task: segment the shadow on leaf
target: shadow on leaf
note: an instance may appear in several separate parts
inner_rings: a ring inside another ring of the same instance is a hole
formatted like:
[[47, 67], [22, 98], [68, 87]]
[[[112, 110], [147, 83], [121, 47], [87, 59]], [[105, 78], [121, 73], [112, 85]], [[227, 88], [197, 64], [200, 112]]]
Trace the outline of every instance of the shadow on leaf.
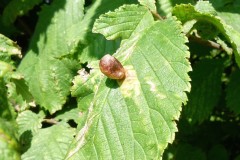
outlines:
[[28, 130], [24, 132], [23, 132], [20, 137], [19, 140], [21, 144], [22, 147], [21, 150], [22, 153], [26, 152], [31, 146], [31, 141], [33, 137], [32, 132], [33, 131]]

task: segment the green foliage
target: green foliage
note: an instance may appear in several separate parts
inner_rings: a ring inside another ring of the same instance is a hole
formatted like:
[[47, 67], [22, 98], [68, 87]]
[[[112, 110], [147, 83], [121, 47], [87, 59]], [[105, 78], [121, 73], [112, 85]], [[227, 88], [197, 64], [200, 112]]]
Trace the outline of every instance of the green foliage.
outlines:
[[70, 128], [67, 124], [58, 124], [49, 128], [41, 129], [39, 130], [33, 138], [31, 143], [31, 147], [28, 150], [28, 151], [23, 154], [21, 158], [24, 160], [35, 159], [53, 159], [57, 160], [59, 159], [63, 159], [69, 146], [74, 134], [74, 130]]
[[[199, 2], [196, 6], [196, 7], [189, 5], [179, 5], [175, 7], [173, 11], [173, 15], [177, 16], [180, 21], [182, 21], [182, 23], [186, 23], [188, 21], [192, 20], [205, 21], [205, 27], [207, 22], [209, 25], [213, 25], [216, 27], [210, 27], [213, 29], [210, 31], [208, 30], [207, 32], [211, 32], [216, 33], [213, 35], [218, 34], [215, 32], [219, 32], [224, 36], [225, 36], [226, 41], [232, 45], [235, 56], [236, 61], [240, 66], [240, 54], [239, 56], [240, 50], [240, 44], [238, 43], [240, 40], [240, 36], [239, 32], [235, 30], [230, 26], [228, 25], [222, 20], [217, 16], [215, 16], [215, 12], [209, 2], [205, 1], [203, 2]], [[202, 30], [204, 31], [205, 28], [202, 28]], [[210, 29], [209, 26], [208, 29]]]
[[3, 16], [2, 21], [7, 25], [9, 25], [15, 21], [17, 17], [26, 14], [30, 10], [36, 5], [37, 5], [42, 1], [40, 0], [13, 0], [8, 3], [8, 5], [4, 8], [3, 12]]
[[156, 4], [155, 0], [139, 0], [139, 3], [144, 6], [145, 6], [151, 10], [149, 11], [156, 12], [156, 7], [155, 2]]
[[223, 70], [223, 61], [219, 60], [208, 59], [205, 59], [201, 60], [193, 66], [193, 72], [189, 75], [191, 76], [192, 84], [191, 94], [188, 95], [189, 100], [186, 106], [186, 107], [184, 114], [193, 122], [191, 123], [201, 122], [208, 118], [211, 114], [213, 110], [213, 109], [217, 104], [220, 97], [221, 91], [221, 78]]
[[230, 78], [230, 82], [229, 82], [227, 90], [226, 89], [227, 94], [226, 98], [227, 104], [228, 107], [237, 114], [240, 114], [240, 109], [239, 105], [240, 103], [240, 99], [238, 98], [239, 96], [240, 86], [238, 84], [240, 80], [240, 71], [238, 70], [236, 71], [235, 71], [231, 74]]
[[19, 128], [18, 129], [20, 135], [27, 131], [31, 131], [33, 133], [31, 134], [36, 134], [38, 131], [42, 126], [41, 122], [43, 121], [44, 114], [40, 114], [38, 115], [28, 110], [22, 112], [18, 115], [17, 119], [17, 123]]
[[16, 136], [14, 132], [15, 132], [16, 126], [14, 122], [8, 122], [5, 120], [1, 118], [0, 119], [0, 154], [0, 159], [13, 159], [20, 160], [20, 156], [21, 156], [19, 152], [19, 147], [20, 147], [17, 141], [17, 140]]
[[[65, 0], [42, 1], [36, 0], [0, 0], [0, 33], [0, 159], [21, 159], [25, 160], [46, 159], [50, 160], [75, 159], [189, 159], [237, 159], [240, 155], [238, 143], [240, 139], [239, 124], [240, 105], [239, 96], [240, 89], [238, 84], [240, 80], [240, 37], [238, 20], [240, 3], [236, 0], [223, 1], [165, 0], [133, 0], [129, 1], [119, 0], [113, 3], [109, 0], [86, 1], [82, 0], [69, 1]], [[110, 54], [117, 58], [124, 67], [125, 75], [124, 79], [113, 80], [102, 74], [99, 68], [99, 59], [106, 54]]]
[[[36, 30], [33, 36], [32, 42], [30, 45], [31, 50], [28, 51], [27, 55], [21, 63], [18, 70], [25, 76], [27, 81], [29, 85], [29, 89], [35, 99], [37, 103], [41, 104], [41, 106], [53, 113], [62, 108], [62, 106], [66, 101], [66, 99], [70, 92], [69, 91], [74, 72], [79, 66], [76, 61], [77, 60], [71, 58], [71, 50], [73, 50], [76, 44], [79, 39], [78, 27], [79, 23], [83, 17], [83, 2], [78, 0], [77, 4], [73, 4], [69, 2], [65, 5], [65, 1], [61, 1], [57, 2], [53, 2], [52, 7], [46, 5], [39, 16], [40, 18], [36, 27]], [[65, 11], [72, 10], [67, 13], [67, 16]], [[82, 13], [78, 14], [80, 10]], [[47, 33], [42, 34], [43, 31]], [[66, 16], [72, 17], [71, 19]], [[55, 11], [59, 10], [59, 12]]]
[[[153, 23], [149, 27], [147, 24], [145, 29], [138, 33], [133, 31], [131, 38], [125, 41], [115, 54], [124, 65], [127, 73], [126, 77], [119, 87], [115, 81], [107, 79], [101, 75], [93, 77], [97, 79], [94, 88], [97, 88], [94, 95], [87, 94], [92, 97], [91, 112], [89, 111], [86, 123], [77, 136], [75, 144], [69, 152], [70, 159], [85, 158], [92, 152], [91, 158], [99, 156], [108, 159], [111, 155], [112, 159], [122, 158], [131, 159], [139, 157], [141, 155], [148, 159], [158, 159], [161, 155], [166, 147], [168, 142], [172, 142], [174, 133], [176, 130], [176, 125], [173, 119], [178, 119], [181, 103], [186, 101], [186, 96], [184, 91], [189, 91], [189, 79], [186, 73], [191, 69], [186, 59], [188, 55], [187, 48], [184, 44], [186, 40], [181, 33], [180, 26], [175, 19], [170, 19], [165, 21]], [[84, 81], [76, 81], [75, 85], [79, 85], [80, 89], [74, 85], [75, 90], [80, 90], [85, 86]], [[106, 144], [119, 143], [115, 146], [108, 146], [109, 152], [106, 152]], [[169, 46], [171, 46], [171, 52], [176, 54], [166, 58], [169, 52]], [[175, 86], [173, 81], [165, 81], [168, 79], [174, 79], [179, 85]], [[94, 26], [102, 25], [103, 21], [97, 21]], [[153, 46], [145, 47], [145, 43], [153, 44]], [[94, 147], [97, 154], [92, 154]], [[112, 18], [111, 13], [108, 13], [108, 17]], [[126, 32], [123, 27], [122, 35]], [[124, 8], [133, 8], [130, 5]], [[114, 26], [120, 25], [114, 22]], [[161, 43], [166, 45], [157, 46]], [[171, 30], [167, 27], [171, 25]], [[140, 12], [143, 8], [139, 7]], [[158, 64], [166, 64], [162, 66]], [[166, 71], [162, 71], [161, 67]], [[92, 135], [94, 132], [94, 140]], [[98, 66], [93, 66], [94, 69]], [[125, 25], [132, 25], [130, 23]], [[123, 128], [120, 126], [127, 126]]]
[[154, 21], [152, 16], [148, 9], [142, 6], [140, 7], [136, 5], [127, 5], [129, 6], [124, 5], [118, 9], [113, 12], [109, 12], [106, 14], [101, 15], [96, 21], [95, 25], [93, 27], [93, 32], [100, 33], [104, 35], [108, 40], [113, 40], [119, 38], [123, 39], [127, 39], [136, 32], [135, 33], [143, 31], [148, 25], [150, 26]]

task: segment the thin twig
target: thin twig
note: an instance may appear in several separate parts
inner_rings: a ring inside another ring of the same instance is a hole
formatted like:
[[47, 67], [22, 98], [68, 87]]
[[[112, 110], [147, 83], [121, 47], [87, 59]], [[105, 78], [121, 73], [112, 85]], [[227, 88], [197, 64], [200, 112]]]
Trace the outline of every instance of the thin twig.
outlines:
[[59, 122], [57, 120], [53, 119], [45, 119], [42, 121], [50, 124], [57, 124]]
[[151, 12], [155, 18], [159, 20], [163, 20], [165, 18], [162, 17], [156, 12], [151, 11]]
[[206, 46], [216, 49], [220, 50], [224, 50], [223, 49], [220, 44], [217, 43], [209, 40], [204, 40], [199, 37], [194, 36], [190, 36], [188, 37], [189, 41], [193, 41]]

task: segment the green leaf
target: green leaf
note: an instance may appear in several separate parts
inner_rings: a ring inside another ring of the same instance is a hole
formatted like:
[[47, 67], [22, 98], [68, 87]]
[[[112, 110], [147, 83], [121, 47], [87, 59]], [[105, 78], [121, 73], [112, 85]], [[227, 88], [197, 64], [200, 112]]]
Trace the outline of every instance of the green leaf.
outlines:
[[15, 130], [15, 124], [12, 122], [7, 121], [4, 119], [0, 118], [0, 153], [0, 159], [3, 160], [20, 160], [20, 157], [19, 148], [15, 135], [16, 128]]
[[109, 12], [100, 16], [96, 21], [93, 27], [93, 32], [102, 34], [109, 40], [117, 39], [118, 38], [127, 39], [132, 35], [135, 33], [141, 32], [143, 30], [154, 22], [153, 18], [149, 10], [146, 8], [142, 6], [132, 5], [123, 5], [123, 6], [113, 12]]
[[9, 73], [13, 71], [14, 67], [8, 63], [1, 61], [0, 62], [0, 78], [4, 77], [7, 73]]
[[240, 80], [240, 72], [238, 69], [237, 71], [233, 72], [230, 78], [230, 81], [227, 87], [226, 96], [227, 107], [228, 107], [237, 114], [240, 114], [240, 106], [239, 108], [240, 100], [239, 98], [240, 88], [239, 84]]
[[211, 114], [213, 109], [217, 104], [220, 97], [221, 91], [221, 78], [223, 71], [223, 63], [221, 60], [211, 59], [200, 60], [194, 67], [193, 65], [193, 72], [189, 74], [192, 80], [192, 88], [190, 93], [188, 97], [189, 99], [188, 103], [187, 104], [185, 108], [184, 106], [184, 115], [191, 120], [192, 123], [201, 122], [208, 118]]
[[73, 109], [72, 109], [56, 116], [55, 119], [57, 120], [61, 120], [67, 122], [70, 120], [74, 120], [74, 121], [76, 124], [79, 123], [82, 114], [80, 109], [76, 108], [75, 108]]
[[218, 16], [219, 16], [226, 22], [230, 25], [236, 30], [239, 32], [240, 32], [240, 24], [235, 20], [240, 18], [240, 8], [239, 1], [237, 5], [237, 1], [228, 3], [230, 2], [223, 0], [210, 0], [213, 6], [217, 11]]
[[28, 83], [30, 92], [36, 100], [36, 102], [46, 109], [53, 113], [61, 109], [63, 105], [66, 101], [70, 91], [71, 82], [76, 71], [80, 67], [76, 60], [72, 59], [72, 55], [76, 48], [80, 38], [79, 24], [83, 18], [83, 11], [84, 1], [82, 0], [72, 1], [58, 0], [60, 1], [55, 1], [49, 6], [45, 6], [40, 13], [38, 23], [30, 45], [30, 50], [25, 57], [17, 70], [22, 73]]
[[34, 160], [38, 159], [41, 160], [45, 159], [50, 160], [60, 160], [64, 159], [64, 157], [67, 151], [67, 149], [70, 144], [74, 134], [74, 130], [65, 124], [59, 124], [48, 128], [42, 129], [39, 130], [33, 138], [32, 140], [31, 147], [21, 156], [22, 160]]
[[156, 0], [156, 4], [158, 12], [162, 15], [165, 16], [169, 16], [171, 13], [173, 5], [171, 0]]
[[31, 76], [32, 78], [32, 73], [34, 73], [36, 63], [38, 63], [38, 59], [37, 54], [35, 54], [31, 49], [24, 57], [21, 62], [17, 69], [17, 71], [24, 75], [24, 79], [28, 82], [26, 83], [30, 82]]
[[[68, 68], [68, 65], [62, 60], [55, 59], [51, 59], [47, 57], [41, 57], [41, 59], [39, 59], [38, 63], [35, 64], [35, 69], [33, 74], [32, 72], [32, 76], [29, 83], [29, 88], [37, 103], [39, 104], [46, 109], [50, 111], [50, 113], [53, 113], [61, 109], [63, 104], [65, 103], [70, 92], [70, 87], [73, 76], [74, 75], [73, 68]], [[73, 59], [71, 63], [75, 62]]]
[[228, 7], [224, 7], [223, 9], [219, 9], [218, 11], [218, 15], [226, 22], [229, 24], [227, 25], [230, 25], [236, 30], [239, 32], [240, 32], [240, 25], [236, 19], [240, 19], [240, 6], [236, 7], [234, 6], [230, 6]]
[[[122, 63], [126, 71], [126, 77], [122, 82], [108, 79], [102, 75], [96, 77], [96, 83], [93, 87], [94, 95], [87, 112], [88, 116], [84, 125], [80, 130], [67, 155], [67, 159], [95, 159], [99, 158], [106, 159], [159, 159], [167, 145], [174, 140], [174, 135], [177, 130], [175, 121], [179, 118], [182, 103], [186, 102], [187, 98], [185, 92], [190, 90], [189, 78], [187, 73], [191, 68], [186, 58], [189, 57], [188, 49], [185, 43], [186, 39], [181, 32], [181, 25], [174, 19], [169, 19], [160, 22], [156, 22], [141, 32], [131, 37], [131, 39], [125, 41], [115, 55]], [[95, 64], [96, 75], [100, 73]]]
[[12, 71], [14, 68], [13, 63], [15, 63], [11, 60], [11, 56], [18, 55], [16, 56], [21, 57], [21, 53], [20, 48], [17, 44], [8, 38], [1, 34], [0, 35], [0, 77], [2, 77], [6, 75], [7, 73], [12, 72]]
[[[82, 111], [86, 111], [87, 110], [89, 105], [91, 102], [94, 95], [94, 88], [97, 88], [97, 86], [95, 86], [99, 81], [97, 77], [98, 75], [95, 74], [94, 70], [91, 71], [91, 75], [84, 70], [80, 70], [78, 73], [79, 73], [79, 75], [75, 77], [73, 81], [73, 85], [71, 89], [71, 93], [73, 97], [77, 97], [78, 105], [78, 109], [79, 107]], [[92, 66], [91, 67], [92, 69]]]
[[51, 57], [60, 58], [69, 55], [74, 49], [79, 41], [80, 37], [79, 25], [84, 15], [84, 0], [78, 0], [74, 2], [70, 1], [60, 0], [58, 2], [54, 1], [48, 6], [44, 6], [42, 10], [39, 15], [39, 19], [29, 48], [31, 48], [35, 54], [41, 56], [43, 55]]
[[21, 75], [16, 75], [18, 76], [13, 77], [13, 75], [11, 81], [15, 84], [16, 90], [17, 95], [21, 95], [23, 99], [24, 100], [28, 103], [33, 102], [34, 100], [30, 92], [29, 93], [29, 88], [26, 83], [26, 82]]
[[21, 51], [19, 46], [14, 42], [8, 38], [1, 34], [0, 35], [0, 60], [7, 62], [11, 62], [11, 56], [13, 55], [17, 55], [15, 56], [21, 57]]
[[215, 32], [217, 31], [224, 35], [228, 42], [231, 44], [234, 51], [236, 61], [240, 67], [240, 33], [232, 28], [232, 27], [226, 24], [220, 17], [216, 16], [210, 3], [206, 1], [198, 1], [196, 7], [193, 6], [189, 4], [185, 4], [177, 5], [177, 6], [173, 8], [173, 15], [174, 15], [183, 23], [185, 23], [192, 20], [203, 21], [210, 24], [215, 26], [216, 28], [217, 29], [211, 31]]
[[230, 4], [235, 4], [232, 2], [236, 0], [209, 0], [209, 1], [213, 6], [216, 10], [219, 10], [219, 8], [225, 7], [229, 5]]
[[12, 120], [14, 116], [12, 115], [14, 115], [13, 112], [14, 112], [12, 107], [9, 104], [8, 98], [7, 95], [7, 91], [6, 84], [3, 78], [0, 77], [0, 117], [3, 118], [7, 119], [8, 120]]
[[157, 10], [160, 15], [170, 17], [172, 12], [173, 7], [177, 4], [181, 4], [183, 3], [187, 4], [192, 3], [192, 4], [196, 2], [193, 0], [156, 0], [156, 4]]
[[7, 25], [9, 25], [15, 21], [18, 16], [21, 16], [25, 14], [30, 10], [33, 9], [34, 6], [39, 4], [43, 1], [41, 0], [11, 0], [8, 4], [4, 9], [3, 14], [3, 22]]
[[31, 111], [27, 110], [22, 112], [18, 115], [17, 119], [18, 129], [19, 135], [20, 135], [27, 131], [31, 131], [33, 135], [37, 133], [37, 132], [42, 126], [41, 122], [42, 122], [45, 115], [41, 112], [40, 114], [37, 114]]
[[97, 60], [107, 53], [111, 54], [115, 52], [119, 46], [119, 40], [111, 41], [106, 40], [102, 35], [92, 33], [93, 24], [96, 18], [97, 18], [102, 14], [115, 9], [124, 4], [128, 4], [135, 3], [137, 2], [134, 0], [119, 0], [112, 3], [112, 0], [98, 0], [93, 2], [92, 6], [88, 9], [86, 9], [86, 13], [83, 19], [80, 24], [79, 23], [80, 28], [78, 28], [81, 33], [80, 35], [81, 39], [78, 45], [79, 60], [83, 63], [88, 62], [93, 60]]
[[214, 8], [211, 4], [212, 3], [210, 3], [207, 1], [201, 1], [203, 2], [198, 2], [195, 6], [196, 11], [197, 11], [203, 14], [217, 15], [217, 13]]
[[[24, 90], [27, 89], [24, 87], [26, 87], [24, 83], [21, 83], [22, 82], [24, 81], [19, 81], [20, 83], [16, 82], [16, 83], [14, 82], [20, 80], [19, 79], [15, 77], [15, 74], [16, 73], [13, 73], [11, 79], [12, 77], [11, 82], [8, 82], [7, 85], [7, 90], [8, 94], [7, 96], [10, 106], [12, 109], [14, 113], [15, 116], [17, 110], [19, 112], [25, 110], [31, 106], [36, 106], [34, 102], [33, 98], [29, 92], [28, 90]], [[13, 79], [13, 75], [14, 77], [15, 79]], [[20, 92], [18, 91], [21, 90]]]
[[102, 35], [97, 34], [89, 33], [87, 39], [86, 37], [86, 42], [79, 44], [79, 46], [78, 50], [80, 55], [79, 56], [79, 60], [83, 63], [88, 62], [99, 59], [105, 54], [107, 53], [111, 54], [115, 52], [119, 46], [119, 40], [111, 41], [106, 40]]
[[151, 10], [152, 12], [156, 12], [156, 7], [155, 2], [156, 4], [155, 0], [138, 0], [141, 5], [145, 6]]

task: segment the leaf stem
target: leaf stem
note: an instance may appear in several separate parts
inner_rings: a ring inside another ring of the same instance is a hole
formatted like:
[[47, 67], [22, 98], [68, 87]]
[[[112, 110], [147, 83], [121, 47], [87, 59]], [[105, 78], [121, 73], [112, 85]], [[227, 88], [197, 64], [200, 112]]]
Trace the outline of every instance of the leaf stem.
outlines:
[[165, 18], [162, 17], [156, 12], [151, 11], [152, 15], [157, 19], [159, 20], [163, 20]]

